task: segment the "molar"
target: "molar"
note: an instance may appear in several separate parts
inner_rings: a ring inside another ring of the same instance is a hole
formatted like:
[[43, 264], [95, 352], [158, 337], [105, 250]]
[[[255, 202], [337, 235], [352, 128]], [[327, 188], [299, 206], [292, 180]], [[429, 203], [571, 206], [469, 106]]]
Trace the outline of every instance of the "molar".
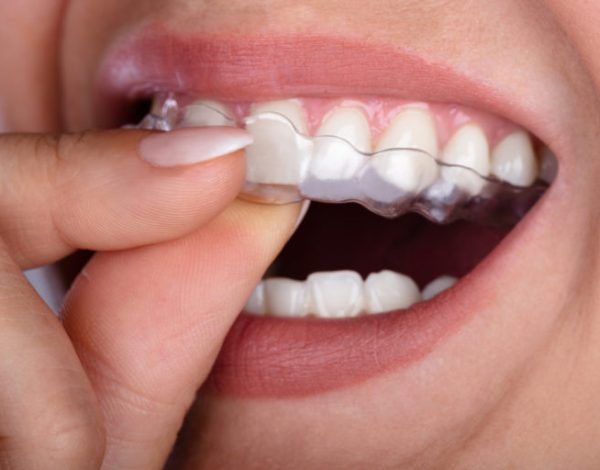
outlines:
[[455, 285], [457, 281], [456, 277], [449, 276], [441, 276], [432, 281], [423, 289], [422, 294], [422, 300], [425, 301], [429, 300]]

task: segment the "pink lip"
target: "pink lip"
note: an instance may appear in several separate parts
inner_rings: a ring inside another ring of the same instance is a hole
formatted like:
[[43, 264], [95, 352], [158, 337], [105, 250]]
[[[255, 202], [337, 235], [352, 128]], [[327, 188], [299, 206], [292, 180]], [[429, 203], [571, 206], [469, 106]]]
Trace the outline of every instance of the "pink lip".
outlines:
[[[322, 37], [199, 36], [180, 37], [160, 26], [155, 25], [119, 43], [109, 51], [98, 76], [96, 99], [102, 123], [110, 124], [119, 108], [141, 96], [149, 96], [156, 90], [168, 90], [227, 100], [253, 101], [292, 96], [389, 95], [405, 99], [458, 103], [497, 113], [527, 128], [543, 139], [543, 129], [537, 129], [534, 116], [507, 97], [445, 66], [434, 64], [395, 48], [340, 38]], [[226, 340], [208, 385], [213, 390], [238, 396], [271, 397], [300, 396], [352, 385], [389, 370], [407, 366], [423, 358], [489, 302], [489, 293], [495, 290], [495, 268], [539, 211], [542, 202], [475, 270], [452, 289], [430, 302], [419, 304], [407, 311], [340, 321], [289, 320], [241, 315]]]

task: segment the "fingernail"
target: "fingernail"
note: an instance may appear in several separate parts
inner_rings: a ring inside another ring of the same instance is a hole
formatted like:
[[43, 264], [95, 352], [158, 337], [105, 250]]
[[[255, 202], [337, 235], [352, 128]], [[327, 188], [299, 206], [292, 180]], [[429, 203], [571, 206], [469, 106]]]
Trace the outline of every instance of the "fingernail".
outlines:
[[253, 142], [252, 136], [243, 129], [232, 127], [205, 127], [201, 128], [185, 128], [167, 132], [156, 133], [142, 139], [139, 146], [139, 154], [142, 159], [154, 166], [163, 167], [170, 167], [190, 165], [218, 158], [247, 147]]
[[301, 204], [301, 206], [297, 221], [293, 230], [295, 232], [296, 230], [300, 225], [304, 219], [309, 209], [311, 200], [304, 200]]

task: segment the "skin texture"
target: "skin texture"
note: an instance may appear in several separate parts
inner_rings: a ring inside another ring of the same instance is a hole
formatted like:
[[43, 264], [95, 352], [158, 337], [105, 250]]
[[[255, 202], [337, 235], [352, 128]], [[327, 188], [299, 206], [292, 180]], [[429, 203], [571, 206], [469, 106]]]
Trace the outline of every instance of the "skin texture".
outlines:
[[[5, 45], [21, 37], [21, 24], [42, 24], [17, 47], [0, 49], [0, 66], [13, 72], [0, 77], [1, 108], [10, 130], [83, 129], [95, 125], [92, 86], [104, 50], [116, 37], [159, 18], [181, 33], [321, 34], [359, 38], [403, 48], [433, 62], [454, 66], [470, 76], [498, 88], [532, 112], [558, 155], [561, 170], [552, 191], [507, 244], [509, 254], [495, 263], [495, 301], [479, 308], [470, 323], [416, 366], [387, 373], [357, 386], [297, 400], [259, 400], [201, 395], [189, 416], [174, 458], [180, 468], [583, 468], [600, 466], [600, 405], [596, 397], [600, 386], [600, 300], [598, 296], [598, 201], [595, 188], [600, 174], [596, 152], [600, 145], [600, 30], [600, 7], [591, 2], [555, 0], [439, 1], [205, 1], [80, 0], [70, 3], [30, 0], [0, 7], [0, 18], [13, 18], [1, 32]], [[241, 204], [224, 213], [199, 232], [165, 244], [97, 256], [76, 284], [67, 307], [66, 327], [73, 343], [69, 343], [56, 323], [42, 338], [62, 338], [50, 368], [66, 363], [78, 380], [52, 375], [52, 382], [78, 384], [83, 392], [58, 404], [84, 403], [66, 415], [77, 417], [76, 432], [58, 435], [71, 444], [59, 462], [68, 462], [69, 453], [79, 448], [81, 462], [91, 455], [106, 468], [161, 468], [184, 413], [210, 366], [234, 313], [290, 231], [295, 215]], [[245, 253], [250, 267], [242, 274], [235, 301], [224, 307], [217, 287], [230, 283], [237, 253]], [[27, 467], [23, 455], [6, 446], [7, 463]], [[26, 383], [21, 385], [31, 403], [49, 403]], [[159, 293], [173, 284], [179, 304], [173, 305]], [[14, 385], [3, 385], [0, 400], [11, 400]], [[203, 285], [216, 293], [209, 299], [190, 285]], [[44, 368], [44, 349], [29, 360]], [[0, 357], [9, 357], [21, 343], [10, 343]], [[17, 434], [0, 427], [0, 436], [27, 435], [26, 426]], [[36, 260], [25, 247], [18, 249], [32, 266]], [[2, 365], [0, 379], [6, 384], [11, 369]], [[74, 344], [82, 363], [78, 362], [65, 344]], [[202, 305], [198, 318], [185, 313]], [[269, 238], [272, 227], [288, 226]], [[173, 350], [163, 346], [170, 337]]]

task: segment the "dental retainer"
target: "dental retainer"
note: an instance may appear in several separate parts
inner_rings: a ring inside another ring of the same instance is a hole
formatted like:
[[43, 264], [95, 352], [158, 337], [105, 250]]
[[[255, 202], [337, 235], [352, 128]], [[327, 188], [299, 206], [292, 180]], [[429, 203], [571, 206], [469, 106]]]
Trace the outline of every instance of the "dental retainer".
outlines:
[[[245, 187], [241, 196], [246, 199], [266, 204], [285, 204], [308, 200], [329, 203], [359, 203], [372, 212], [388, 218], [398, 217], [408, 212], [418, 213], [436, 223], [448, 223], [462, 219], [494, 226], [511, 226], [518, 222], [548, 188], [548, 183], [539, 179], [528, 187], [515, 186], [492, 177], [483, 176], [468, 167], [441, 162], [423, 150], [412, 148], [394, 148], [372, 153], [361, 152], [342, 137], [330, 135], [310, 136], [301, 133], [288, 118], [276, 112], [263, 112], [236, 120], [215, 106], [195, 103], [185, 106], [185, 98], [171, 93], [156, 94], [150, 113], [139, 123], [139, 128], [168, 131], [183, 127], [218, 126], [235, 126], [245, 128], [254, 138], [254, 143], [246, 148], [247, 173]], [[202, 120], [183, 119], [190, 107], [203, 107]]]

